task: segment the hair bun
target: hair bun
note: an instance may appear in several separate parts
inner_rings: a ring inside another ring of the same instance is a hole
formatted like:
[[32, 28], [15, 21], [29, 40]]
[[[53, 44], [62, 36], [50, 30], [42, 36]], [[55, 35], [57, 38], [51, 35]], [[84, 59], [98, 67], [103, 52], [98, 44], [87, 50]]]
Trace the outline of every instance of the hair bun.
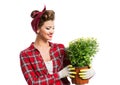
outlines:
[[38, 15], [39, 11], [37, 10], [35, 10], [31, 12], [31, 17], [34, 18]]

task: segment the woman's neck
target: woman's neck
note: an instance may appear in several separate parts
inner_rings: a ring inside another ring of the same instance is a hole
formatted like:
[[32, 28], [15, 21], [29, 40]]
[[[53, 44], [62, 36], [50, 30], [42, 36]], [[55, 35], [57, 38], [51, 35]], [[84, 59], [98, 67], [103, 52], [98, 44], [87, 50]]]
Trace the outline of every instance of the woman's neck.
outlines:
[[47, 40], [43, 40], [37, 37], [34, 43], [35, 46], [38, 47], [44, 48], [45, 46], [45, 48], [48, 47], [49, 47], [49, 42]]

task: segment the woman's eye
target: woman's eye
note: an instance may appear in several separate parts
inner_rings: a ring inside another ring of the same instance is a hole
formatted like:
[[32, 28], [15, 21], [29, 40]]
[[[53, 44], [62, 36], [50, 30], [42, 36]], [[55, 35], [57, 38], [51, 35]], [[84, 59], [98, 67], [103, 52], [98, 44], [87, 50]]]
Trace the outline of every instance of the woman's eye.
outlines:
[[48, 30], [53, 29], [54, 30], [56, 28], [45, 28]]
[[50, 28], [45, 28], [48, 30], [50, 30]]

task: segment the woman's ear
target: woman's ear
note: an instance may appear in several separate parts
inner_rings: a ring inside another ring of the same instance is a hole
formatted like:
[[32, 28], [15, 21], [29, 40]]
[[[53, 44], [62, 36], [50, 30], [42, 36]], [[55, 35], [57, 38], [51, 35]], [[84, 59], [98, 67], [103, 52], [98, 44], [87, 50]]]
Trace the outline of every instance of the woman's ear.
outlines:
[[39, 34], [40, 33], [40, 29], [38, 28], [37, 30], [37, 34]]

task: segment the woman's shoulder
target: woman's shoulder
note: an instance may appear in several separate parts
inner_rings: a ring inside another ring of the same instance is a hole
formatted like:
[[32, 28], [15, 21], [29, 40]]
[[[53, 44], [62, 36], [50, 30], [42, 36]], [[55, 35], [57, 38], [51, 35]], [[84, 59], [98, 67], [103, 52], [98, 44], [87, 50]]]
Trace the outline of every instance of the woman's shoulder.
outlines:
[[32, 42], [30, 45], [30, 46], [27, 47], [20, 51], [20, 54], [28, 53], [32, 51], [33, 49], [34, 51], [34, 47]]

